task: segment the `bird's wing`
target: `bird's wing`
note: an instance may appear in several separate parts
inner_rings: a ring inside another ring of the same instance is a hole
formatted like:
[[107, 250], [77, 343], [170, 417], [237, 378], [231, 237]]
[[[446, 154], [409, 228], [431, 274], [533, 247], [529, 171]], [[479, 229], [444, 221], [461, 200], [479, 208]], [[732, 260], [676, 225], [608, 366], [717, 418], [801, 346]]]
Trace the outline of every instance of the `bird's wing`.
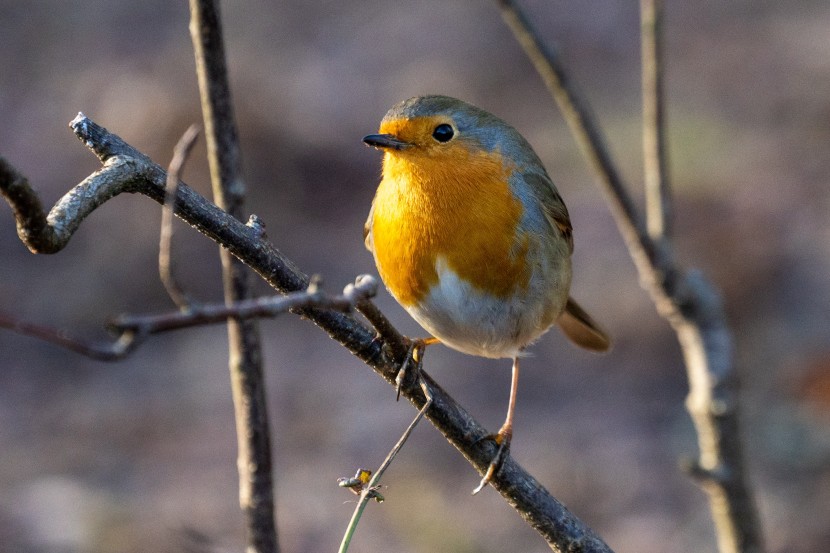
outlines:
[[555, 187], [549, 176], [545, 173], [532, 172], [524, 174], [525, 181], [532, 186], [531, 187], [542, 207], [543, 214], [553, 229], [558, 230], [566, 240], [568, 244], [570, 253], [573, 251], [573, 231], [567, 208], [564, 202]]
[[374, 248], [372, 234], [371, 230], [373, 221], [374, 209], [374, 202], [373, 202], [367, 219], [364, 225], [363, 232], [364, 242], [365, 246], [370, 252], [374, 252]]

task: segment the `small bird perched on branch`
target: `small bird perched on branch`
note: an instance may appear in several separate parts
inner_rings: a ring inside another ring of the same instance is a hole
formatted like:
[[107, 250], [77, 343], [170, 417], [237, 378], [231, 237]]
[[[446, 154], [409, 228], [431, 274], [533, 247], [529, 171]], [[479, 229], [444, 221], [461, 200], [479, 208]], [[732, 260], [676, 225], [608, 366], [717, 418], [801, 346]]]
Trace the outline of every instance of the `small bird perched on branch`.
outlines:
[[373, 253], [380, 276], [391, 294], [432, 337], [419, 342], [421, 346], [439, 341], [463, 353], [490, 358], [513, 359], [510, 397], [506, 419], [497, 434], [490, 436], [499, 447], [475, 493], [489, 483], [505, 459], [511, 442], [520, 357], [527, 348], [555, 324], [575, 343], [592, 351], [607, 351], [611, 340], [569, 295], [571, 280], [572, 228], [566, 206], [532, 147], [514, 128], [492, 114], [460, 100], [444, 96], [431, 95], [408, 99], [392, 107], [381, 121], [379, 133], [365, 136], [364, 143], [384, 151], [383, 174], [364, 229], [366, 247]]

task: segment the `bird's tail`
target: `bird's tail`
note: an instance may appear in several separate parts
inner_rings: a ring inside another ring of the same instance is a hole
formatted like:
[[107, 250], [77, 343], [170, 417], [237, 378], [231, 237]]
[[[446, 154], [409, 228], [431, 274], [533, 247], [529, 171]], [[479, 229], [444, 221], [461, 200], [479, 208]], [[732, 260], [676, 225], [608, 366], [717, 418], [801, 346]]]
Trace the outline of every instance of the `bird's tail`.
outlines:
[[596, 352], [607, 352], [611, 345], [611, 341], [607, 334], [599, 326], [573, 299], [569, 298], [563, 312], [557, 321], [563, 333], [576, 344], [586, 349]]

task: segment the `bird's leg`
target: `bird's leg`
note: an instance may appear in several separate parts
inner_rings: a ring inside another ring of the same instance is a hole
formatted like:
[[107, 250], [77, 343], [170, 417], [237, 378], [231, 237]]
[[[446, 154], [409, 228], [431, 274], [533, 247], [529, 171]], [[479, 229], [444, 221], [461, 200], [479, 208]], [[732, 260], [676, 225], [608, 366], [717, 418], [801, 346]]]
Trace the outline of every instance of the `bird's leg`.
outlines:
[[406, 356], [396, 376], [396, 401], [399, 399], [402, 386], [406, 376], [407, 372], [411, 365], [415, 366], [416, 375], [419, 373], [423, 362], [423, 354], [426, 347], [440, 342], [439, 338], [431, 337], [426, 338], [410, 340], [409, 348]]
[[472, 493], [474, 495], [481, 491], [492, 479], [501, 467], [509, 453], [510, 443], [512, 438], [513, 422], [516, 401], [519, 372], [519, 357], [513, 359], [510, 395], [507, 415], [505, 421], [502, 426], [496, 434], [487, 436], [495, 441], [498, 447], [497, 451], [490, 463], [486, 472], [479, 485]]

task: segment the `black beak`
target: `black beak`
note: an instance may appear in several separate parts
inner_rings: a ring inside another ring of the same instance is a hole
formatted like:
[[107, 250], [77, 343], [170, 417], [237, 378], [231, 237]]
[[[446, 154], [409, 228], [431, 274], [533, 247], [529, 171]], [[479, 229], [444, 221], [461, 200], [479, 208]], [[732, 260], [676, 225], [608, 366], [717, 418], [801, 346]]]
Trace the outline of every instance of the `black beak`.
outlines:
[[400, 140], [392, 134], [372, 134], [364, 137], [363, 142], [368, 145], [380, 149], [387, 149], [402, 150], [412, 145], [411, 144]]

